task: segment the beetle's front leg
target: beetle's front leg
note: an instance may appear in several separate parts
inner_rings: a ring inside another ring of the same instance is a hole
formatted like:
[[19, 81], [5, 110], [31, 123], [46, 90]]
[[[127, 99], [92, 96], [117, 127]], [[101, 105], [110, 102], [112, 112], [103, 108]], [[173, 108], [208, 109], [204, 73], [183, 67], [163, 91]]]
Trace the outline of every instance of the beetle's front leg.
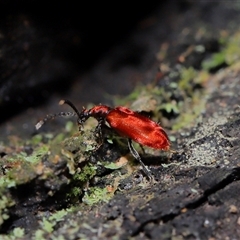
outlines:
[[104, 120], [105, 119], [101, 118], [98, 120], [98, 124], [95, 129], [94, 132], [100, 136], [97, 137], [103, 141], [103, 136], [102, 129], [104, 125], [105, 125]]
[[95, 129], [94, 132], [96, 134], [98, 141], [97, 141], [99, 145], [98, 149], [103, 143], [103, 129], [105, 125], [106, 127], [105, 122], [106, 121], [102, 118], [99, 118], [101, 119], [98, 119], [98, 124]]

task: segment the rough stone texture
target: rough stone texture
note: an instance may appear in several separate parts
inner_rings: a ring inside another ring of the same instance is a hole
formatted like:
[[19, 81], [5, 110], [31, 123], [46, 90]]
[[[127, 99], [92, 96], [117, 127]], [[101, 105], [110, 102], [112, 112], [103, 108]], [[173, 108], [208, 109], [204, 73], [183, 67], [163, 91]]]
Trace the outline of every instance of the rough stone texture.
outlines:
[[[68, 152], [60, 153], [64, 146], [58, 143], [62, 140], [54, 140], [57, 144], [51, 143], [51, 155], [47, 149], [38, 155], [43, 160], [36, 166], [27, 163], [23, 164], [20, 160], [14, 164], [10, 161], [4, 162], [9, 155], [25, 151], [25, 159], [36, 151], [36, 145], [27, 143], [15, 146], [13, 142], [18, 142], [16, 134], [7, 145], [1, 145], [2, 171], [0, 176], [2, 180], [13, 169], [17, 169], [13, 177], [21, 182], [15, 187], [7, 187], [1, 190], [2, 195], [15, 200], [14, 206], [9, 203], [0, 203], [1, 217], [5, 212], [9, 215], [9, 219], [4, 221], [0, 229], [3, 238], [17, 226], [25, 230], [25, 238], [33, 238], [37, 236], [47, 239], [61, 238], [70, 239], [201, 239], [238, 239], [240, 235], [240, 200], [240, 187], [239, 183], [240, 175], [240, 153], [239, 149], [240, 137], [240, 109], [239, 105], [240, 91], [240, 71], [238, 58], [231, 66], [222, 65], [215, 69], [202, 86], [205, 90], [198, 98], [203, 98], [205, 104], [200, 113], [193, 121], [177, 131], [168, 131], [176, 139], [173, 143], [173, 148], [178, 151], [172, 154], [167, 164], [150, 164], [156, 160], [162, 163], [160, 155], [152, 157], [144, 156], [144, 161], [150, 168], [157, 180], [153, 184], [142, 178], [139, 170], [133, 169], [129, 175], [119, 183], [118, 188], [110, 200], [105, 195], [100, 203], [90, 206], [78, 201], [73, 202], [68, 199], [67, 192], [72, 185], [68, 185], [72, 177], [69, 173], [71, 169], [75, 171], [67, 157], [75, 157], [78, 153], [72, 144]], [[165, 13], [165, 17], [170, 23], [158, 31], [163, 34], [165, 28], [172, 26], [174, 31], [169, 38], [170, 45], [169, 54], [163, 61], [169, 61], [170, 74], [159, 80], [158, 86], [163, 86], [167, 93], [174, 74], [179, 67], [176, 60], [181, 52], [185, 54], [191, 45], [196, 46], [200, 37], [205, 34], [211, 36], [227, 27], [226, 22], [231, 20], [236, 15], [240, 15], [236, 4], [226, 6], [224, 2], [203, 2], [196, 4], [191, 1], [181, 1], [180, 5], [176, 4], [170, 15]], [[93, 80], [106, 77], [106, 88], [111, 89], [114, 83], [107, 84], [107, 80], [113, 78], [120, 82], [125, 75], [128, 82], [133, 77], [140, 81], [147, 76], [152, 80], [156, 74], [155, 70], [148, 70], [159, 66], [159, 62], [153, 61], [141, 52], [146, 58], [144, 64], [136, 64], [139, 68], [133, 68], [134, 64], [127, 68], [124, 64], [125, 59], [120, 53], [118, 61], [112, 62], [112, 56], [121, 49], [126, 52], [122, 45], [118, 50], [111, 54], [109, 59], [104, 59], [85, 78]], [[113, 146], [105, 142], [102, 148], [90, 155], [90, 161], [97, 164], [99, 158], [112, 159], [122, 155], [117, 144]], [[79, 96], [79, 92], [94, 93], [101, 94], [100, 87], [96, 82], [86, 81], [82, 83], [75, 83], [69, 96]], [[104, 172], [98, 169], [97, 182], [90, 181], [89, 185], [105, 186], [114, 182], [121, 174], [117, 171], [108, 170]], [[206, 51], [205, 56], [192, 53], [183, 65], [199, 68], [201, 62], [206, 56], [218, 51], [219, 47]], [[161, 44], [159, 39], [155, 42], [153, 36], [149, 37], [149, 31], [138, 32], [137, 39], [144, 34], [144, 40], [151, 38], [153, 47], [151, 51], [155, 53]], [[57, 220], [51, 220], [52, 214], [73, 205], [73, 209]], [[86, 141], [90, 139], [84, 134], [82, 155], [89, 151]], [[9, 122], [8, 126], [13, 129], [21, 123], [17, 118]], [[71, 144], [71, 138], [78, 141], [76, 133], [70, 133], [67, 140], [61, 139]], [[198, 33], [196, 22], [210, 30]], [[45, 144], [51, 136], [46, 135], [40, 140]], [[182, 94], [173, 96], [180, 101], [190, 99], [182, 99]], [[143, 75], [139, 70], [144, 65], [146, 68]], [[48, 219], [52, 226], [52, 230], [44, 220]], [[187, 32], [194, 32], [186, 41]], [[129, 173], [126, 167], [118, 171]], [[176, 9], [180, 9], [179, 14], [174, 15]], [[81, 185], [83, 191], [88, 187]], [[128, 60], [133, 56], [131, 51]], [[238, 25], [237, 17], [234, 25]], [[206, 41], [204, 46], [211, 41]]]

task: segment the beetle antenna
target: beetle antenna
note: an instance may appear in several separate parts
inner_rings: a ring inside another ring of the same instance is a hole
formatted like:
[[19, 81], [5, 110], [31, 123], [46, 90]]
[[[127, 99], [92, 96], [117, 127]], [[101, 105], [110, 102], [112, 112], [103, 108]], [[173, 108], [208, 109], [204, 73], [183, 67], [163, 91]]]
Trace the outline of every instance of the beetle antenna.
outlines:
[[[60, 100], [59, 105], [67, 104], [68, 105], [72, 108], [80, 120], [82, 117], [80, 113], [72, 102], [68, 100]], [[85, 110], [85, 108], [82, 109]]]
[[55, 118], [56, 117], [69, 117], [76, 116], [76, 113], [74, 112], [59, 112], [61, 113], [54, 114], [50, 114], [48, 115], [43, 119], [38, 122], [37, 123], [35, 126], [36, 130], [40, 129], [44, 123], [45, 124], [48, 120], [51, 120]]
[[78, 118], [77, 122], [79, 129], [79, 131], [81, 131], [83, 126], [83, 124], [86, 120], [88, 117], [85, 116], [84, 113], [86, 109], [83, 107], [82, 111], [80, 113], [75, 106], [71, 101], [67, 100], [60, 100], [59, 104], [61, 105], [66, 104], [70, 106], [74, 111]]
[[[62, 112], [55, 114], [51, 114], [47, 115], [44, 119], [40, 120], [35, 126], [37, 130], [42, 127], [43, 124], [49, 120], [51, 120], [55, 118], [56, 117], [69, 117], [76, 116], [80, 119], [82, 118], [81, 115], [77, 109], [71, 101], [67, 100], [62, 100], [58, 103], [61, 105], [66, 104], [70, 106], [74, 111], [75, 112]], [[83, 110], [85, 110], [84, 108]]]

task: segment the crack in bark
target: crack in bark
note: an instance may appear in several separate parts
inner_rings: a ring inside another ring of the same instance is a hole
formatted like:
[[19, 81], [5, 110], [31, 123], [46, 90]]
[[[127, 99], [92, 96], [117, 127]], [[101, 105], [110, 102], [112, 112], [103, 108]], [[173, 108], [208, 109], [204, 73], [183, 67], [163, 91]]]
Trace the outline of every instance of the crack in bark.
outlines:
[[[195, 209], [197, 208], [208, 201], [208, 197], [232, 183], [232, 182], [237, 181], [240, 179], [240, 168], [238, 167], [239, 168], [234, 168], [230, 170], [229, 169], [221, 169], [221, 171], [225, 171], [227, 170], [227, 173], [225, 177], [210, 188], [204, 191], [203, 195], [201, 197], [190, 203], [188, 203], [183, 207], [179, 208], [179, 210], [177, 213], [173, 213], [162, 215], [164, 216], [159, 216], [159, 214], [152, 218], [140, 224], [140, 225], [137, 229], [132, 232], [131, 236], [135, 236], [142, 232], [145, 226], [151, 222], [155, 223], [161, 221], [165, 222], [165, 223], [172, 220], [176, 217], [182, 214], [181, 210], [184, 208], [189, 209]], [[203, 176], [204, 178], [207, 175], [212, 173], [212, 170], [211, 172]]]

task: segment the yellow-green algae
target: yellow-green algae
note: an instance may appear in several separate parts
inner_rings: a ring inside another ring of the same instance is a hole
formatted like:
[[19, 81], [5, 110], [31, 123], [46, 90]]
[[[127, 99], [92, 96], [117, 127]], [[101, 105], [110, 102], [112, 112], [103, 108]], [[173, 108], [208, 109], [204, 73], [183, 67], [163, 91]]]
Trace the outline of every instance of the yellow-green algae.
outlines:
[[[40, 222], [40, 229], [36, 230], [34, 234], [34, 239], [40, 240], [45, 239], [54, 231], [54, 227], [55, 227], [57, 223], [61, 222], [66, 220], [65, 217], [69, 212], [73, 212], [71, 208], [68, 209], [64, 209], [57, 211], [49, 216], [48, 218], [44, 217], [42, 219]], [[62, 239], [60, 235], [58, 239]], [[54, 239], [53, 237], [52, 239]]]
[[95, 203], [102, 202], [108, 202], [113, 196], [113, 194], [108, 192], [107, 189], [107, 188], [94, 187], [90, 187], [86, 193], [85, 193], [83, 198], [82, 201], [87, 204], [90, 205], [97, 204]]
[[236, 32], [235, 34], [231, 36], [227, 36], [226, 34], [219, 39], [219, 44], [220, 42], [221, 47], [220, 51], [216, 53], [213, 53], [209, 58], [204, 61], [203, 61], [202, 65], [203, 69], [207, 70], [207, 71], [217, 67], [224, 63], [230, 66], [239, 62], [240, 58], [240, 32]]
[[[220, 48], [219, 52], [212, 53], [209, 57], [203, 60], [202, 65], [202, 69], [197, 69], [190, 67], [179, 66], [178, 70], [170, 70], [169, 77], [177, 80], [176, 82], [172, 82], [168, 85], [168, 89], [154, 85], [155, 84], [141, 85], [137, 86], [130, 95], [125, 98], [115, 99], [115, 104], [120, 105], [129, 106], [132, 110], [137, 111], [153, 112], [153, 119], [157, 121], [159, 119], [166, 127], [170, 127], [174, 130], [178, 130], [184, 127], [188, 127], [199, 115], [205, 107], [205, 105], [207, 98], [207, 94], [204, 87], [210, 80], [211, 75], [210, 70], [220, 66], [225, 63], [229, 66], [235, 66], [239, 69], [240, 51], [240, 32], [238, 32], [231, 36], [227, 36], [226, 33], [219, 39]], [[169, 123], [160, 112], [164, 110], [168, 113], [177, 114]], [[176, 92], [182, 96], [182, 100], [178, 101], [172, 100], [172, 96]]]

